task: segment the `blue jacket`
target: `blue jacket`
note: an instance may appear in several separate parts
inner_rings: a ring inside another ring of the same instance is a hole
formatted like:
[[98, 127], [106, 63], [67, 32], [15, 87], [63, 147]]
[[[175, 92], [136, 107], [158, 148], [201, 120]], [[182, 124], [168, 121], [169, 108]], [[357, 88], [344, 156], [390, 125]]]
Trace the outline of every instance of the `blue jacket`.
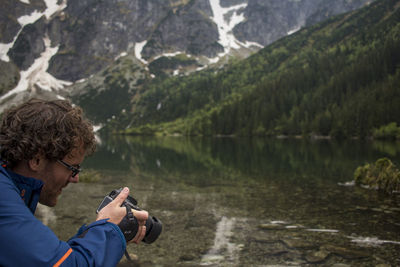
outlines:
[[36, 208], [43, 183], [39, 180], [22, 176], [0, 167], [0, 266], [8, 267], [21, 266], [102, 266], [116, 266], [122, 257], [126, 247], [126, 241], [118, 226], [105, 220], [97, 221], [87, 226], [82, 226], [78, 233], [67, 242], [61, 241], [50, 229], [33, 216]]

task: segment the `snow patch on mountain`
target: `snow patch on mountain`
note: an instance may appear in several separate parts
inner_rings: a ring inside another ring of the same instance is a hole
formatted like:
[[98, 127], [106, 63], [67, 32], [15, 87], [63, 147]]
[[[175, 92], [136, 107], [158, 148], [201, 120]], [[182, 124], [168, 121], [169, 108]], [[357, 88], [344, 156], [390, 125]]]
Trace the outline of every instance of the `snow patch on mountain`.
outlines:
[[[184, 53], [180, 51], [176, 51], [176, 52], [169, 53], [165, 53], [161, 55], [155, 57], [154, 60], [156, 60], [162, 57], [174, 57], [181, 54], [185, 54]], [[189, 57], [191, 57], [191, 55], [186, 55]]]
[[147, 65], [149, 63], [144, 59], [143, 59], [141, 54], [144, 47], [147, 43], [147, 41], [145, 40], [141, 42], [135, 44], [135, 48], [134, 49], [136, 58], [140, 60], [143, 63]]
[[60, 11], [64, 10], [67, 6], [67, 2], [68, 1], [64, 0], [59, 4], [57, 4], [58, 0], [44, 0], [46, 4], [47, 8], [44, 13], [44, 14], [48, 20], [51, 16], [52, 16]]
[[[26, 71], [21, 71], [18, 85], [0, 98], [1, 101], [8, 97], [27, 90], [35, 88], [34, 85], [48, 91], [59, 90], [73, 83], [57, 79], [47, 72], [50, 60], [58, 51], [58, 47], [51, 47], [51, 41], [47, 36], [43, 39], [45, 46], [45, 50]], [[50, 20], [50, 17], [66, 8], [66, 0], [62, 1], [59, 5], [57, 0], [44, 0], [47, 8], [44, 12], [33, 11], [30, 15], [25, 15], [18, 18], [18, 22], [21, 26], [20, 30], [14, 38], [12, 42], [8, 44], [0, 44], [0, 59], [9, 63], [9, 58], [7, 55], [8, 51], [12, 48], [22, 30], [26, 25], [34, 23], [43, 16]], [[29, 4], [29, 0], [24, 2]]]
[[13, 41], [13, 42], [8, 44], [0, 43], [0, 60], [7, 62], [11, 61], [10, 60], [7, 54], [9, 50], [13, 45], [16, 39], [15, 37]]
[[55, 90], [59, 90], [67, 86], [72, 84], [71, 82], [59, 80], [50, 75], [47, 71], [51, 57], [55, 55], [58, 51], [58, 47], [51, 47], [51, 43], [50, 39], [46, 36], [43, 40], [46, 48], [39, 58], [36, 59], [29, 69], [20, 73], [21, 77], [19, 82], [17, 86], [12, 90], [7, 93], [0, 98], [1, 101], [10, 96], [21, 92], [26, 91], [30, 88], [34, 89], [34, 85], [38, 85], [41, 89], [49, 91]]
[[128, 54], [126, 51], [119, 54], [119, 55], [114, 58], [114, 60], [118, 60], [119, 58], [124, 57], [128, 55]]
[[44, 14], [45, 13], [39, 12], [36, 10], [31, 13], [31, 14], [22, 16], [17, 19], [18, 23], [23, 27], [20, 28], [22, 28], [26, 25], [34, 23], [36, 21], [41, 18]]
[[18, 18], [17, 20], [21, 27], [20, 29], [14, 38], [12, 42], [8, 43], [9, 44], [0, 43], [0, 60], [7, 62], [11, 61], [10, 60], [7, 54], [8, 54], [9, 50], [14, 46], [14, 44], [25, 25], [32, 24], [43, 16], [43, 13], [35, 11], [33, 12], [29, 15], [25, 15]]
[[[61, 4], [57, 4], [58, 0], [44, 0], [47, 7], [44, 12], [39, 12], [36, 10], [32, 12], [32, 13], [28, 15], [24, 15], [18, 18], [17, 20], [21, 27], [11, 43], [5, 44], [0, 42], [0, 60], [7, 62], [11, 61], [7, 55], [9, 51], [14, 45], [14, 44], [22, 30], [26, 25], [31, 24], [35, 22], [44, 16], [48, 19], [53, 15], [60, 11], [61, 11], [67, 7], [66, 0], [63, 0]], [[29, 0], [19, 0], [26, 4], [30, 4]]]
[[301, 26], [299, 26], [287, 32], [287, 35], [290, 35], [300, 30], [301, 28]]
[[[240, 49], [239, 42], [234, 36], [232, 31], [234, 27], [245, 19], [243, 13], [239, 15], [237, 13], [240, 9], [245, 8], [248, 4], [242, 4], [226, 8], [221, 7], [220, 0], [210, 0], [210, 4], [212, 9], [213, 15], [214, 16], [210, 18], [217, 24], [219, 35], [219, 42], [224, 48], [224, 52], [220, 54], [227, 54], [231, 48]], [[231, 12], [233, 12], [230, 18], [230, 22], [225, 20], [226, 15]]]
[[243, 47], [248, 48], [255, 46], [255, 47], [262, 48], [264, 47], [262, 45], [255, 42], [242, 42], [236, 39], [233, 33], [233, 29], [240, 23], [245, 21], [244, 13], [239, 12], [247, 7], [247, 3], [237, 5], [229, 7], [222, 7], [219, 0], [209, 0], [213, 14], [211, 18], [217, 25], [218, 28], [219, 38], [218, 42], [224, 47], [224, 51], [215, 58], [210, 59], [210, 63], [212, 64], [219, 61], [218, 60], [222, 57], [228, 54], [231, 49], [239, 49]]

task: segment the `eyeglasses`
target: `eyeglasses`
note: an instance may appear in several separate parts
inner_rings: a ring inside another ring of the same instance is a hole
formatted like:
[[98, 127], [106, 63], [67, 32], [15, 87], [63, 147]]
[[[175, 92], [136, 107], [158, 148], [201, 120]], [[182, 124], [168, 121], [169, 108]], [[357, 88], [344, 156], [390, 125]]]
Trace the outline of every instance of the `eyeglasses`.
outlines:
[[63, 165], [71, 171], [72, 171], [72, 176], [73, 178], [83, 170], [81, 168], [80, 165], [77, 165], [77, 167], [75, 167], [67, 163], [62, 160], [58, 160], [56, 161]]

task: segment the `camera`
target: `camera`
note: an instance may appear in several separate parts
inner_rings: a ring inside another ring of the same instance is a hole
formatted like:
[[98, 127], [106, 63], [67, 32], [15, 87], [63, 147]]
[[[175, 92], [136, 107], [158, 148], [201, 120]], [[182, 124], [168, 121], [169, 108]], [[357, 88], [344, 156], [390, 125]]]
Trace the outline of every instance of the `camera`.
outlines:
[[[137, 233], [139, 225], [131, 210], [132, 209], [140, 211], [141, 209], [137, 206], [137, 202], [132, 196], [128, 196], [121, 206], [125, 206], [127, 209], [127, 213], [118, 226], [123, 233], [127, 242], [133, 239]], [[162, 229], [162, 224], [160, 220], [153, 216], [149, 215], [147, 220], [145, 224], [146, 228], [146, 233], [144, 238], [142, 241], [149, 244], [154, 242], [158, 237], [161, 233]], [[122, 190], [122, 188], [111, 191], [107, 196], [106, 196], [100, 204], [96, 212], [97, 213], [104, 207], [116, 198]]]

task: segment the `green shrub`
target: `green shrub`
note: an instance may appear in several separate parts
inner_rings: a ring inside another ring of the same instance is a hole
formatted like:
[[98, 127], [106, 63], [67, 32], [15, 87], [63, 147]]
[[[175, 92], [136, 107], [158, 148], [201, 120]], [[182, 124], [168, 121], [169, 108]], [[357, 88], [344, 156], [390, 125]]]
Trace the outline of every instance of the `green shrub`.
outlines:
[[400, 127], [398, 127], [396, 122], [393, 122], [378, 128], [373, 129], [373, 137], [376, 139], [400, 139]]
[[400, 172], [398, 168], [394, 165], [390, 159], [386, 158], [382, 158], [377, 160], [374, 164], [368, 164], [359, 167], [355, 170], [354, 175], [354, 180], [357, 185], [363, 185], [378, 189], [388, 193], [392, 193], [396, 191], [400, 191]]
[[85, 183], [93, 183], [99, 181], [101, 177], [100, 173], [94, 170], [90, 169], [86, 169], [80, 173], [79, 176], [79, 181]]

